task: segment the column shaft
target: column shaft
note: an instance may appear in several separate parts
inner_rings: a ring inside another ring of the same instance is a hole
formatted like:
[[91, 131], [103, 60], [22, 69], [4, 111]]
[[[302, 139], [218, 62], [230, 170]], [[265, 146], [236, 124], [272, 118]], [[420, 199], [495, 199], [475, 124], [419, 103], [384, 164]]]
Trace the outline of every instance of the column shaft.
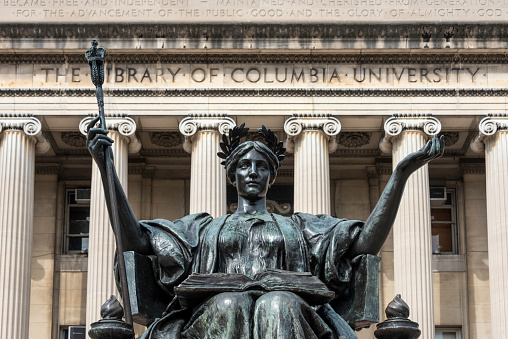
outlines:
[[294, 211], [315, 214], [331, 214], [330, 201], [330, 184], [329, 167], [328, 138], [322, 130], [305, 130], [295, 139], [294, 160], [295, 158], [294, 169]]
[[489, 268], [492, 333], [492, 338], [501, 338], [506, 337], [508, 330], [508, 281], [506, 275], [508, 271], [508, 229], [507, 225], [508, 215], [508, 131], [498, 131], [493, 135], [485, 139], [486, 185], [487, 211]]
[[225, 171], [220, 164], [221, 161], [217, 154], [220, 150], [219, 144], [221, 135], [217, 130], [204, 130], [198, 132], [193, 136], [192, 145], [191, 168], [190, 197], [190, 214], [197, 213], [206, 212], [214, 217], [218, 217], [226, 214], [226, 180]]
[[[433, 308], [432, 250], [431, 241], [430, 204], [428, 170], [429, 166], [425, 165], [413, 174], [408, 179], [393, 228], [394, 246], [394, 270], [395, 292], [401, 295], [411, 308], [411, 319], [420, 324], [423, 339], [432, 339], [435, 335]], [[404, 157], [424, 146], [427, 139], [426, 135], [421, 131], [407, 130], [393, 140], [393, 164], [394, 168]]]
[[[88, 269], [87, 286], [87, 294], [86, 325], [88, 330], [91, 323], [100, 320], [100, 309], [102, 305], [111, 295], [115, 295], [120, 301], [120, 296], [116, 288], [113, 267], [116, 248], [114, 234], [112, 230], [107, 209], [101, 177], [99, 170], [94, 161], [92, 167], [91, 199], [90, 216]], [[127, 138], [115, 131], [110, 131], [109, 135], [114, 141], [112, 148], [115, 166], [117, 173], [127, 197], [128, 175], [128, 149]]]
[[35, 145], [34, 138], [27, 135], [22, 130], [7, 130], [2, 133], [0, 141], [0, 327], [0, 339], [28, 339], [30, 302], [30, 283], [32, 242], [35, 157]]

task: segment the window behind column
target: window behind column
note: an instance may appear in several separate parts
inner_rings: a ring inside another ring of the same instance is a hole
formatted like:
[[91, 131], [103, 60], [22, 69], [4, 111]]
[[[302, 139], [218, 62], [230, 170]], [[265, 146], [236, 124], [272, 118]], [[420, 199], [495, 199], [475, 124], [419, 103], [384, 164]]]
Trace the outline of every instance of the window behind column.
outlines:
[[64, 253], [71, 254], [88, 254], [89, 223], [90, 215], [90, 188], [72, 188], [74, 189], [66, 189], [65, 230]]
[[[456, 205], [455, 189], [441, 188], [444, 190], [442, 199], [431, 199], [431, 210], [432, 242], [432, 248], [433, 254], [458, 254], [457, 238]], [[433, 190], [436, 192], [438, 188], [432, 186], [431, 191], [431, 197]]]
[[435, 337], [435, 339], [460, 339], [461, 337], [460, 329], [446, 328], [436, 328]]
[[60, 339], [86, 339], [86, 327], [84, 326], [62, 326], [61, 328], [60, 335]]

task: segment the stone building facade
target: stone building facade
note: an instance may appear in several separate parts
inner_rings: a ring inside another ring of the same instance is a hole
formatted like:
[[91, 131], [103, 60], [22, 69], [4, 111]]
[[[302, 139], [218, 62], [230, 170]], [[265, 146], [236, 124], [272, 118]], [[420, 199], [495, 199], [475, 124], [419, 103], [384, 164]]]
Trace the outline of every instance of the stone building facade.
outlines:
[[[115, 290], [112, 272], [114, 246], [97, 172], [85, 147], [84, 128], [98, 109], [84, 53], [93, 38], [108, 50], [105, 72], [105, 107], [114, 144], [115, 163], [133, 210], [139, 219], [174, 219], [202, 210], [218, 216], [235, 210], [235, 196], [215, 155], [221, 133], [241, 122], [254, 129], [263, 124], [277, 132], [290, 151], [268, 198], [270, 210], [284, 215], [294, 212], [325, 213], [344, 218], [366, 220], [388, 180], [394, 165], [407, 154], [418, 149], [433, 135], [445, 135], [446, 155], [416, 173], [408, 183], [393, 232], [380, 253], [380, 312], [398, 292], [411, 305], [411, 318], [421, 324], [424, 338], [504, 338], [508, 314], [508, 232], [506, 228], [508, 168], [508, 53], [507, 0], [444, 1], [364, 0], [125, 0], [13, 1], [4, 1], [0, 22], [0, 304], [0, 339], [62, 339], [77, 326], [86, 326], [98, 319], [100, 306]], [[373, 329], [360, 331], [359, 338], [373, 338]]]

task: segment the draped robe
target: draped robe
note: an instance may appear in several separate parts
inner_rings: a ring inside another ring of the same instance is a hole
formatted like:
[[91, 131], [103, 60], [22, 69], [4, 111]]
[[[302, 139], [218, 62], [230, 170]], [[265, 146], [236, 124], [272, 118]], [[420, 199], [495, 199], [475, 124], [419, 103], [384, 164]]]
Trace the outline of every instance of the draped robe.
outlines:
[[[329, 289], [334, 291], [337, 299], [347, 298], [348, 286], [353, 273], [352, 260], [347, 255], [347, 251], [355, 241], [363, 226], [363, 222], [334, 218], [327, 215], [314, 215], [297, 213], [290, 217], [285, 217], [275, 214], [271, 215], [283, 237], [285, 270], [299, 272], [310, 272], [324, 282]], [[157, 281], [170, 295], [174, 295], [173, 288], [179, 284], [193, 272], [209, 274], [219, 272], [219, 257], [218, 242], [220, 232], [230, 215], [214, 219], [205, 212], [188, 216], [172, 222], [161, 219], [139, 222], [149, 237], [153, 252], [152, 261]], [[177, 306], [176, 297], [166, 315], [160, 319], [156, 320], [140, 338], [146, 339], [181, 338], [182, 332], [185, 326], [189, 327], [190, 320], [197, 309], [183, 309]], [[311, 317], [320, 317], [328, 326], [332, 333], [331, 338], [356, 338], [355, 334], [340, 316], [329, 305], [325, 304], [314, 308]]]

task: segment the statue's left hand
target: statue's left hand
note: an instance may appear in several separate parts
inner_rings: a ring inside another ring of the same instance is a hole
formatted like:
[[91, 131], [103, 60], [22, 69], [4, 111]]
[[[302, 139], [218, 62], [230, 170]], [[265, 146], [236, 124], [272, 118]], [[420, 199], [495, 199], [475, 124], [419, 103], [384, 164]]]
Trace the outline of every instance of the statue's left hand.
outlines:
[[444, 140], [444, 136], [441, 136], [438, 140], [438, 136], [434, 136], [431, 140], [428, 141], [426, 145], [419, 150], [406, 156], [397, 166], [403, 171], [410, 174], [417, 170], [429, 162], [440, 157], [444, 154], [445, 146]]

